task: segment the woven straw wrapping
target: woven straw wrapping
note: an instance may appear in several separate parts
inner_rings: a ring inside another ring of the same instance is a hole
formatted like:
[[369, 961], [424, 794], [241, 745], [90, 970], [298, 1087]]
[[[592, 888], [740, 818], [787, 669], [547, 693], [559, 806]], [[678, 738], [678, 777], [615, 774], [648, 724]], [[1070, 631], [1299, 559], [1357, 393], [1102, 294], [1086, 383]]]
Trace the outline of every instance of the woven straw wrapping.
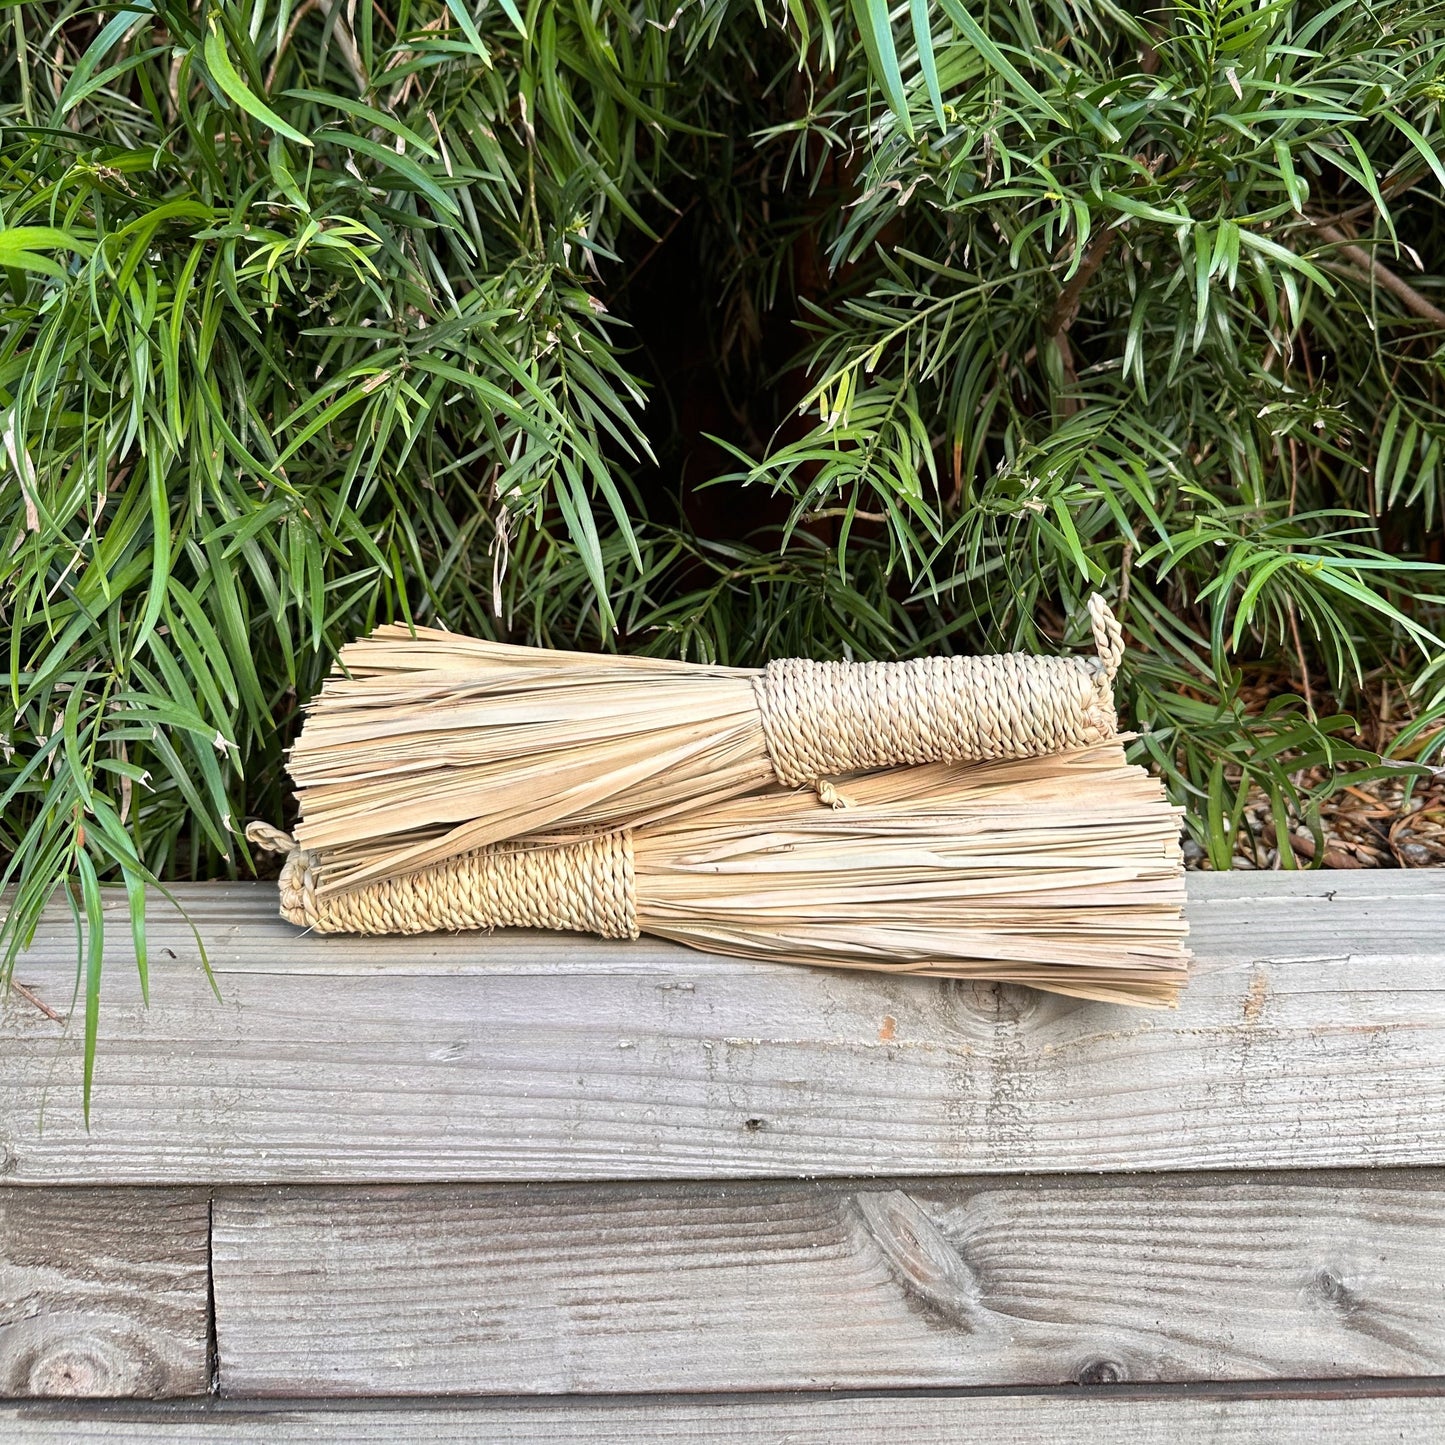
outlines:
[[764, 792], [567, 842], [564, 835], [466, 850], [442, 862], [353, 886], [323, 889], [332, 854], [298, 848], [286, 834], [257, 822], [246, 829], [253, 843], [288, 853], [280, 882], [281, 915], [299, 927], [327, 933], [400, 934], [536, 926], [633, 939], [640, 932], [744, 958], [1031, 984], [1080, 997], [1149, 1005], [1170, 1005], [1187, 979], [1179, 818], [1158, 781], [1126, 761], [1121, 740], [1114, 738], [1073, 752], [960, 766], [941, 763], [854, 776], [829, 808], [808, 788]]
[[933, 762], [982, 761], [1039, 756], [1075, 749], [1115, 736], [1117, 724], [1111, 685], [1123, 652], [1121, 629], [1101, 597], [1094, 595], [1089, 604], [1097, 657], [1043, 657], [1019, 654], [932, 658], [890, 663], [823, 663], [793, 658], [772, 662], [753, 683], [767, 747], [776, 777], [784, 786], [804, 786], [854, 772]]
[[323, 896], [319, 891], [316, 855], [296, 848], [288, 834], [260, 822], [248, 825], [247, 838], [263, 848], [286, 855], [279, 881], [281, 916], [293, 924], [322, 933], [406, 934], [508, 927], [527, 927], [585, 932], [612, 938], [638, 938], [631, 831], [619, 830], [560, 846], [523, 849], [501, 845], [475, 850], [419, 872], [376, 882], [355, 890]]

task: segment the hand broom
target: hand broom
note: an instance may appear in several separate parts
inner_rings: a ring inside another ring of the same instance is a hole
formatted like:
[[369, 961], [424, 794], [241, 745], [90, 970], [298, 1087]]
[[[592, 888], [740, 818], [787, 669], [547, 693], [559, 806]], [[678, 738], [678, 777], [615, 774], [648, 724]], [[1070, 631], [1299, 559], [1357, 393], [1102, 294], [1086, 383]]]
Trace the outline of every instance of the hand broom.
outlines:
[[842, 783], [841, 808], [821, 807], [811, 794], [781, 791], [740, 798], [639, 826], [562, 841], [485, 846], [420, 870], [339, 892], [317, 886], [326, 863], [265, 823], [247, 828], [251, 841], [289, 854], [280, 878], [282, 917], [317, 932], [404, 933], [517, 926], [578, 930], [621, 939], [649, 933], [715, 952], [765, 960], [1019, 983], [1090, 999], [1154, 1005], [1173, 1004], [1187, 977], [1179, 817], [1156, 780], [1127, 762], [1114, 741], [1065, 754], [963, 767], [927, 765], [879, 773]]
[[769, 786], [817, 786], [826, 801], [831, 777], [900, 765], [1040, 756], [1114, 737], [1117, 726], [1111, 686], [1123, 650], [1120, 630], [1101, 597], [1088, 603], [1098, 656], [1042, 657], [1019, 654], [877, 663], [776, 661], [759, 670], [515, 647], [436, 630], [385, 626], [341, 650], [338, 669], [313, 703], [287, 764], [300, 801], [299, 844], [325, 857], [322, 893], [409, 872], [506, 839], [617, 828], [717, 805]]

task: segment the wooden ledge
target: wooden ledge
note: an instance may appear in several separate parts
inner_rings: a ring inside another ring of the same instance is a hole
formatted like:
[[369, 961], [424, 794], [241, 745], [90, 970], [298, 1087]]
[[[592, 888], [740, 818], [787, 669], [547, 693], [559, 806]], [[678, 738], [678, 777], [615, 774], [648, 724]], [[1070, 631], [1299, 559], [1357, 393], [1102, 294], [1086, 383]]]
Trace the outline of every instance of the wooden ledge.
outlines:
[[[259, 1440], [756, 1440], [1147, 1441], [1206, 1437], [1245, 1444], [1435, 1438], [1445, 1417], [1445, 874], [1203, 876], [1190, 881], [1197, 978], [1177, 1013], [1147, 1013], [995, 988], [741, 963], [670, 947], [523, 934], [395, 940], [300, 937], [275, 919], [269, 888], [198, 886], [181, 894], [207, 942], [223, 998], [211, 994], [188, 926], [161, 909], [151, 917], [153, 1007], [141, 1007], [119, 908], [110, 937], [93, 1130], [80, 1123], [80, 1039], [15, 993], [0, 1016], [0, 1317], [0, 1395], [186, 1396], [177, 1407], [58, 1402], [0, 1405], [0, 1436], [22, 1442], [130, 1439], [232, 1445]], [[69, 915], [54, 914], [16, 975], [38, 999], [63, 1011], [75, 986]]]
[[[12, 991], [0, 1016], [0, 1183], [217, 1184], [558, 1180], [952, 1174], [1445, 1164], [1445, 873], [1198, 875], [1190, 881], [1196, 977], [1179, 1011], [1153, 1012], [1078, 1003], [1028, 991], [734, 962], [667, 945], [526, 934], [386, 939], [302, 937], [274, 917], [274, 893], [264, 885], [199, 885], [177, 890], [208, 948], [222, 996], [212, 996], [189, 927], [165, 906], [150, 917], [152, 1007], [141, 1007], [121, 901], [110, 926], [92, 1131], [81, 1124], [79, 1019], [66, 1030]], [[63, 1013], [74, 995], [76, 958], [69, 914], [57, 909], [17, 967], [16, 979]]]

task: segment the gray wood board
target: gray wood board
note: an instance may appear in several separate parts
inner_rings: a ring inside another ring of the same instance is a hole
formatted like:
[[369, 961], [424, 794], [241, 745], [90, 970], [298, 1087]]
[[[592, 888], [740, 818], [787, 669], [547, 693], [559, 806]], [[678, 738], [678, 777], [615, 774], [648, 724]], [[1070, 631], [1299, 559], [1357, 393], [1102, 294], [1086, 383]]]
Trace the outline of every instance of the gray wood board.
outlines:
[[991, 1386], [1445, 1375], [1445, 1171], [1401, 1171], [1350, 1176], [1158, 1177], [1144, 1181], [1056, 1178], [1019, 1183], [488, 1186], [222, 1191], [215, 1200], [213, 1254], [220, 1388], [229, 1395], [579, 1394], [584, 1393]]
[[0, 1396], [171, 1396], [203, 1393], [209, 1388], [208, 1343], [208, 1197], [194, 1190], [23, 1190], [0, 1188]]
[[1041, 1396], [814, 1396], [545, 1403], [422, 1404], [397, 1408], [307, 1408], [254, 1405], [139, 1410], [105, 1407], [0, 1406], [0, 1435], [14, 1445], [89, 1445], [107, 1442], [179, 1445], [463, 1445], [634, 1445], [641, 1441], [684, 1445], [819, 1445], [886, 1440], [891, 1445], [1156, 1445], [1207, 1440], [1216, 1445], [1396, 1445], [1445, 1438], [1445, 1398], [1433, 1395], [1237, 1398], [1201, 1395], [1184, 1398], [1155, 1398], [1070, 1391]]
[[[222, 997], [213, 997], [188, 926], [162, 904], [150, 921], [153, 1006], [140, 1005], [122, 899], [111, 903], [96, 1096], [90, 1134], [81, 1123], [79, 1018], [65, 1032], [17, 993], [0, 1000], [0, 1173], [14, 1182], [366, 1182], [957, 1173], [1445, 1163], [1445, 873], [1397, 872], [1196, 876], [1190, 882], [1196, 977], [1177, 1012], [1086, 1004], [1022, 990], [723, 960], [669, 945], [519, 933], [378, 939], [302, 936], [276, 918], [269, 885], [197, 885], [177, 890], [207, 945]], [[58, 1009], [71, 1000], [76, 975], [72, 923], [63, 908], [49, 916], [15, 976]]]

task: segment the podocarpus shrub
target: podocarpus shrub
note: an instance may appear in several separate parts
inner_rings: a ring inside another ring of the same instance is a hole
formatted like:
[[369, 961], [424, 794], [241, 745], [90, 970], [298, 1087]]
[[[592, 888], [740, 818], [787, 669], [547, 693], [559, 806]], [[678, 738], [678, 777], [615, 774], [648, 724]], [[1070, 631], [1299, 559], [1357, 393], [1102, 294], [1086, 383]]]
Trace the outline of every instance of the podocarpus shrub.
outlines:
[[1445, 7], [1409, 1], [1117, 4], [853, 0], [593, 0], [593, 4], [406, 0], [134, 1], [121, 11], [25, 2], [0, 10], [1, 590], [10, 649], [2, 766], [7, 968], [59, 883], [87, 928], [87, 1022], [94, 1040], [103, 880], [124, 882], [144, 970], [143, 892], [158, 880], [245, 872], [244, 816], [283, 814], [282, 748], [339, 641], [385, 619], [436, 620], [491, 636], [757, 662], [773, 655], [858, 656], [1081, 642], [1064, 624], [1103, 585], [1128, 628], [1127, 712], [1217, 864], [1227, 865], [1247, 788], [1263, 785], [1284, 821], [1311, 806], [1292, 779], [1313, 764], [1373, 766], [1346, 717], [1367, 678], [1414, 700], [1400, 750], [1418, 752], [1439, 718], [1441, 580], [1421, 559], [1440, 544], [1441, 116]]

